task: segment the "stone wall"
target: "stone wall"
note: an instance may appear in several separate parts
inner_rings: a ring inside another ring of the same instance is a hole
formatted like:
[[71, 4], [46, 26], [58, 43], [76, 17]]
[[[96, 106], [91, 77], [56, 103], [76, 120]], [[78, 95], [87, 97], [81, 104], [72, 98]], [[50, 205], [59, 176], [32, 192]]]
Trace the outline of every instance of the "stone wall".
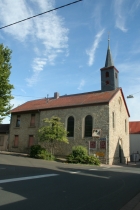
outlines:
[[[65, 156], [72, 152], [72, 147], [78, 145], [82, 145], [87, 147], [88, 150], [89, 146], [89, 141], [92, 140], [96, 140], [97, 142], [97, 149], [90, 152], [93, 154], [97, 153], [96, 152], [105, 154], [105, 150], [100, 151], [99, 146], [100, 143], [97, 138], [90, 137], [86, 138], [84, 136], [84, 127], [85, 117], [90, 114], [93, 118], [93, 128], [97, 128], [102, 129], [102, 131], [101, 136], [104, 137], [109, 134], [108, 129], [109, 112], [108, 108], [110, 107], [107, 104], [105, 105], [85, 106], [81, 107], [69, 108], [53, 110], [49, 110], [43, 111], [36, 113], [36, 122], [35, 127], [30, 127], [30, 123], [31, 113], [21, 114], [20, 121], [20, 127], [15, 127], [16, 123], [17, 115], [13, 114], [12, 116], [10, 128], [10, 134], [9, 149], [10, 151], [23, 152], [28, 152], [29, 150], [28, 145], [29, 135], [34, 135], [35, 139], [34, 143], [36, 144], [38, 142], [37, 133], [39, 126], [43, 125], [43, 124], [42, 120], [45, 118], [49, 118], [53, 116], [57, 116], [60, 117], [65, 126], [66, 129], [67, 127], [67, 120], [69, 116], [73, 116], [74, 118], [74, 137], [69, 137], [69, 144], [58, 144], [56, 149], [55, 152], [56, 155], [60, 155]], [[18, 147], [14, 148], [14, 141], [15, 135], [19, 135], [19, 143]]]
[[3, 139], [4, 140], [3, 145], [0, 145], [0, 151], [7, 151], [8, 147], [8, 134], [0, 134], [0, 135]]
[[40, 117], [40, 124], [43, 125], [42, 120], [47, 117], [48, 118], [53, 117], [51, 116], [56, 116], [60, 117], [65, 126], [66, 129], [67, 127], [67, 120], [69, 116], [73, 116], [74, 118], [74, 137], [67, 138], [69, 139], [69, 144], [58, 144], [56, 149], [55, 150], [55, 154], [57, 155], [61, 155], [65, 156], [71, 153], [72, 149], [72, 147], [78, 145], [82, 145], [87, 147], [88, 150], [89, 146], [89, 141], [92, 140], [96, 140], [97, 142], [97, 149], [91, 151], [92, 154], [96, 154], [96, 152], [100, 153], [104, 153], [104, 157], [105, 155], [105, 150], [102, 149], [100, 152], [99, 145], [100, 141], [96, 138], [90, 137], [85, 138], [84, 135], [84, 123], [85, 117], [90, 114], [93, 118], [93, 128], [97, 128], [102, 129], [101, 137], [104, 137], [109, 134], [108, 129], [109, 112], [108, 108], [110, 107], [107, 105], [98, 105], [94, 106], [90, 106], [73, 108], [71, 108], [54, 110], [42, 111]]
[[[20, 114], [20, 127], [16, 127], [17, 114], [16, 116], [16, 114], [12, 114], [10, 127], [9, 144], [9, 151], [18, 152], [25, 152], [25, 153], [29, 151], [28, 142], [29, 144], [29, 135], [33, 135], [34, 137], [34, 144], [37, 144], [37, 131], [39, 127], [39, 119], [40, 113], [36, 112], [38, 113], [35, 113], [35, 126], [30, 126], [31, 117], [31, 113], [26, 113], [18, 114], [19, 116]], [[15, 135], [17, 135], [19, 136], [19, 140], [18, 147], [14, 147], [14, 143]]]
[[[109, 105], [109, 140], [108, 138], [109, 144], [109, 151], [108, 149], [109, 155], [109, 164], [114, 164], [119, 162], [126, 163], [128, 158], [128, 161], [130, 157], [129, 134], [129, 119], [128, 115], [122, 96], [121, 91], [118, 91], [116, 95], [111, 101]], [[114, 114], [114, 124], [113, 121], [113, 112]]]

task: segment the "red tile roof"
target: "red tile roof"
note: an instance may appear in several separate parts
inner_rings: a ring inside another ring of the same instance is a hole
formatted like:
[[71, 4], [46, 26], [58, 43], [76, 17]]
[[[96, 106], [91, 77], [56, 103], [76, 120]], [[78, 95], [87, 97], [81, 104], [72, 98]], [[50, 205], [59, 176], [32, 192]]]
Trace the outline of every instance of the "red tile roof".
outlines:
[[[123, 96], [122, 90], [119, 88], [115, 89], [117, 90], [108, 91], [104, 92], [100, 91], [89, 92], [80, 94], [67, 95], [61, 96], [58, 98], [48, 98], [50, 99], [45, 98], [37, 100], [29, 101], [19, 106], [12, 110], [11, 109], [11, 113], [23, 112], [30, 111], [40, 110], [51, 109], [65, 108], [72, 107], [89, 105], [93, 105], [107, 103], [112, 99], [120, 89]], [[127, 105], [126, 107], [126, 108], [128, 112]], [[129, 111], [128, 114], [129, 116]], [[125, 104], [126, 106], [126, 103]]]
[[132, 134], [140, 134], [140, 121], [132, 121], [134, 122], [129, 122], [129, 133]]

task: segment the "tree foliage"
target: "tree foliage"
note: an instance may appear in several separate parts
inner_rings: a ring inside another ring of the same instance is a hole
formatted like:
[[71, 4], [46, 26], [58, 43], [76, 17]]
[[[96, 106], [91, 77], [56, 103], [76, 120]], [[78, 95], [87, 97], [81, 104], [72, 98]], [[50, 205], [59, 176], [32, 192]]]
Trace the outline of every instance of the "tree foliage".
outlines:
[[67, 135], [67, 131], [66, 131], [63, 123], [61, 122], [59, 117], [56, 117], [54, 116], [49, 119], [50, 118], [46, 118], [43, 120], [44, 124], [38, 131], [38, 134], [40, 142], [45, 142], [45, 141], [51, 144], [51, 146], [54, 150], [55, 145], [57, 142], [61, 142], [68, 143]]
[[12, 67], [10, 62], [11, 56], [12, 51], [7, 47], [3, 47], [5, 46], [2, 44], [0, 44], [0, 123], [4, 118], [4, 117], [8, 115], [12, 107], [10, 104], [10, 100], [13, 98], [11, 94], [11, 90], [14, 88], [12, 84], [11, 86], [9, 79], [11, 72], [10, 70], [11, 68]]

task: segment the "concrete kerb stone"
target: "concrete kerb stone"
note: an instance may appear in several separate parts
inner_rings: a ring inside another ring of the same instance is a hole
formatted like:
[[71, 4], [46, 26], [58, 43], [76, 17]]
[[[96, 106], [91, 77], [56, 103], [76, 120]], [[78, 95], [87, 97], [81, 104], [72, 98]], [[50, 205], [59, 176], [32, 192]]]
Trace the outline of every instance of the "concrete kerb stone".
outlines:
[[21, 153], [12, 152], [4, 151], [0, 151], [0, 154], [11, 155], [18, 156], [29, 157], [29, 154]]

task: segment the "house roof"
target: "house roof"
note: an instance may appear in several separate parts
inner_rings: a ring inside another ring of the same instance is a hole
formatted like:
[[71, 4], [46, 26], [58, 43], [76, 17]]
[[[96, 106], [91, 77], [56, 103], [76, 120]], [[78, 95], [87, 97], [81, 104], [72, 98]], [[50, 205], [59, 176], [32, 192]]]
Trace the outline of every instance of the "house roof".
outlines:
[[[56, 109], [61, 108], [76, 107], [90, 105], [94, 105], [108, 103], [116, 94], [120, 89], [122, 93], [122, 91], [121, 88], [117, 88], [116, 90], [108, 91], [105, 92], [99, 91], [90, 92], [78, 94], [68, 95], [61, 96], [57, 98], [56, 97], [50, 98], [46, 98], [35, 100], [29, 101], [19, 106], [12, 110], [11, 109], [11, 113], [17, 113], [31, 111], [39, 110]], [[129, 116], [129, 113], [127, 107], [127, 105], [126, 108]], [[123, 92], [122, 95], [123, 97]], [[124, 104], [126, 105], [126, 103]], [[124, 101], [125, 103], [125, 100]]]
[[134, 122], [129, 122], [129, 133], [132, 134], [140, 134], [140, 121], [132, 121]]
[[10, 124], [0, 124], [0, 133], [9, 133]]

